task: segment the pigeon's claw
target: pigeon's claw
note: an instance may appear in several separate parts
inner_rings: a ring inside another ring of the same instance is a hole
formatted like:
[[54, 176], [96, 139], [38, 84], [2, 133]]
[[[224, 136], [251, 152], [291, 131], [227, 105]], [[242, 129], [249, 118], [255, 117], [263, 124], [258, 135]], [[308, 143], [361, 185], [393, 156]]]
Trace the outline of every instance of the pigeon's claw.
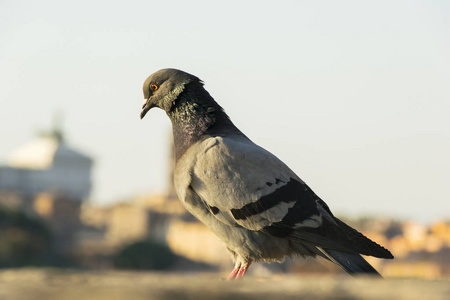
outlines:
[[229, 275], [226, 280], [238, 280], [243, 278], [246, 273], [252, 262], [252, 260], [249, 260], [249, 261], [243, 264], [238, 263]]
[[235, 278], [238, 273], [240, 268], [239, 267], [235, 267], [232, 271], [228, 276], [226, 279], [226, 280], [230, 280], [237, 279]]

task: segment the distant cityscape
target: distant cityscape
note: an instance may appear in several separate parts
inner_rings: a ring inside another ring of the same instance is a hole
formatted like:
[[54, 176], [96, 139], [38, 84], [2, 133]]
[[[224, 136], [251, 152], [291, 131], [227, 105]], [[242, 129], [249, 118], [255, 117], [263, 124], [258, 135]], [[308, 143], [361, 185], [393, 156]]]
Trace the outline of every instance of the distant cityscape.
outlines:
[[[105, 269], [114, 267], [111, 258], [119, 249], [134, 242], [151, 239], [165, 245], [178, 256], [184, 258], [183, 262], [175, 265], [173, 269], [194, 270], [228, 270], [231, 265], [228, 253], [220, 241], [202, 224], [185, 211], [175, 194], [171, 183], [168, 191], [162, 194], [141, 195], [109, 206], [97, 206], [88, 201], [92, 186], [92, 169], [94, 165], [93, 159], [70, 146], [59, 127], [38, 135], [36, 139], [25, 145], [12, 154], [6, 165], [0, 167], [0, 208], [19, 211], [46, 224], [54, 237], [53, 248], [86, 268]], [[344, 219], [350, 224], [369, 237], [390, 250], [396, 258], [391, 261], [367, 258], [384, 276], [405, 277], [437, 278], [450, 275], [450, 222], [443, 220], [427, 225], [412, 221], [393, 220], [380, 217], [366, 217], [357, 219]], [[268, 274], [268, 272], [292, 272], [303, 273], [340, 272], [334, 265], [323, 260], [295, 259], [283, 264], [262, 264], [253, 271], [258, 274]]]

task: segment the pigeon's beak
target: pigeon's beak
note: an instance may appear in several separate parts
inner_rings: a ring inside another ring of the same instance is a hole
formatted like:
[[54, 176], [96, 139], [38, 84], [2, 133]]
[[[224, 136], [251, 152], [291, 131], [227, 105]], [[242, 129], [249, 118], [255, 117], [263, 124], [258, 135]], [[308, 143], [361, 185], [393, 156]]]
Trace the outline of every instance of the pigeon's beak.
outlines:
[[146, 113], [152, 108], [156, 106], [152, 103], [151, 104], [150, 98], [146, 99], [144, 101], [140, 115], [140, 117], [142, 120]]

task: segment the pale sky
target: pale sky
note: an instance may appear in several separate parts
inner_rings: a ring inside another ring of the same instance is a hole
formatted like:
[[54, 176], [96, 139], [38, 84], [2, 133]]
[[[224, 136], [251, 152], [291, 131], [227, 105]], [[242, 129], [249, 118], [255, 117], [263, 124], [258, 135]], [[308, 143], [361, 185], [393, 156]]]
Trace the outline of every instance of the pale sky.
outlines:
[[149, 112], [143, 121], [138, 118], [143, 99], [142, 84], [148, 75], [162, 68], [170, 67], [184, 70], [203, 79], [206, 88], [225, 109], [235, 124], [253, 140], [282, 159], [339, 215], [371, 214], [429, 221], [450, 216], [450, 1], [254, 1], [128, 1], [118, 4], [113, 1], [0, 1], [0, 161], [5, 162], [12, 151], [31, 140], [37, 130], [51, 127], [53, 113], [60, 110], [64, 115], [64, 127], [69, 144], [95, 158], [93, 203], [107, 204], [135, 195], [164, 189], [167, 185], [168, 145], [171, 124], [164, 113], [155, 109]]

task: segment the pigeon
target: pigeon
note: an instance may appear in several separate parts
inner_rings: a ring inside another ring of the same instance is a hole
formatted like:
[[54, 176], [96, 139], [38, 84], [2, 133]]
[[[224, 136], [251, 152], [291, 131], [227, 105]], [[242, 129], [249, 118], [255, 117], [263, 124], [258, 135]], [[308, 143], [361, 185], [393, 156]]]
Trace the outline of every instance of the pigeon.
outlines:
[[212, 231], [224, 243], [231, 255], [234, 262], [234, 268], [227, 279], [242, 279], [253, 262], [281, 262], [287, 257], [322, 257], [335, 263], [351, 275], [363, 274], [381, 276], [361, 255], [392, 259], [393, 255], [386, 249], [335, 217], [326, 203], [313, 192], [310, 187], [276, 156], [253, 142], [235, 126], [223, 109], [204, 88], [204, 83], [197, 77], [183, 71], [169, 68], [157, 71], [146, 79], [143, 86], [144, 101], [140, 115], [141, 120], [151, 108], [157, 107], [165, 111], [172, 123], [175, 156], [174, 183], [177, 195], [185, 208]]

